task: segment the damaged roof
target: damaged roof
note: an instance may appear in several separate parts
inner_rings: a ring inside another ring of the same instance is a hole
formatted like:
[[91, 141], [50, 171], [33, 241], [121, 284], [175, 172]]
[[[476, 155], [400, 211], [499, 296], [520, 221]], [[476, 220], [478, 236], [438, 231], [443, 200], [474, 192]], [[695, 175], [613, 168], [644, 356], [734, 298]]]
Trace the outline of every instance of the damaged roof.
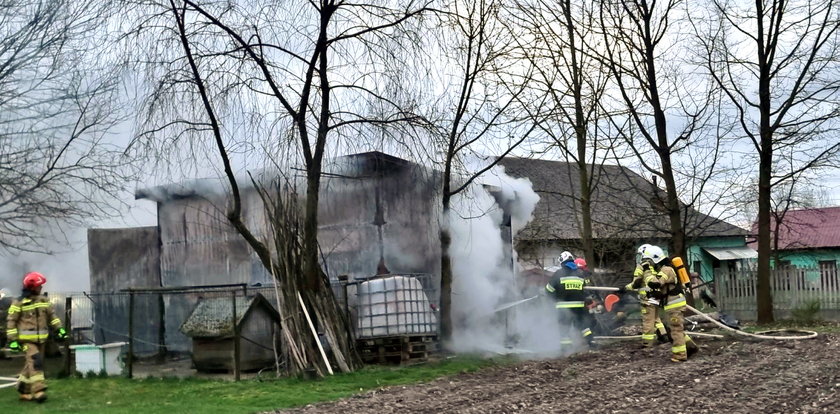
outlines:
[[[191, 314], [181, 326], [180, 331], [187, 336], [191, 337], [208, 338], [229, 337], [233, 336], [232, 312], [232, 298], [228, 296], [223, 297], [203, 298], [199, 302]], [[274, 307], [260, 293], [252, 296], [237, 297], [236, 304], [236, 324], [241, 324], [255, 307], [260, 306], [264, 307], [275, 321], [280, 324], [280, 316]]]
[[[591, 199], [593, 237], [597, 239], [619, 239], [670, 238], [669, 219], [664, 208], [665, 192], [628, 168], [616, 165], [595, 165], [592, 180], [594, 189]], [[505, 157], [498, 163], [505, 167], [506, 174], [519, 178], [529, 178], [540, 199], [533, 214], [535, 218], [516, 236], [521, 240], [571, 240], [580, 238], [578, 229], [580, 184], [577, 164], [559, 161]], [[697, 211], [690, 207], [682, 206], [687, 237], [706, 237], [747, 236], [747, 230]]]

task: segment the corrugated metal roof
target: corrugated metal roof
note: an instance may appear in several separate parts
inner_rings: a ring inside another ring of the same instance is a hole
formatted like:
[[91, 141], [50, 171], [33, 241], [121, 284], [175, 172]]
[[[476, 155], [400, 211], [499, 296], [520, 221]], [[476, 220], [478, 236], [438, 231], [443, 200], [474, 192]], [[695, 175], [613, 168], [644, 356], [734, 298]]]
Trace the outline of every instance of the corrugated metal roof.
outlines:
[[[821, 248], [840, 247], [840, 206], [834, 207], [793, 210], [786, 212], [782, 219], [779, 228], [779, 250], [790, 250], [812, 248]], [[775, 228], [775, 219], [771, 216], [771, 230]], [[753, 224], [753, 233], [757, 235], [757, 224]]]
[[706, 248], [704, 250], [719, 260], [728, 260], [749, 259], [758, 257], [757, 251], [747, 246], [741, 246], [739, 247]]

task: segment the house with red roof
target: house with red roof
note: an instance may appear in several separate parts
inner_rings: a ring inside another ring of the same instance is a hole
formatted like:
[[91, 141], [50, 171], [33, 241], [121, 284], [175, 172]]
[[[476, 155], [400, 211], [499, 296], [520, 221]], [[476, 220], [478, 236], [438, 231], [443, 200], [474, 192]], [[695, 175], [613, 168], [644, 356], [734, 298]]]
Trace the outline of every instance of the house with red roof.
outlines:
[[[800, 209], [787, 211], [777, 225], [775, 217], [771, 219], [772, 236], [778, 235], [778, 247], [775, 252], [779, 258], [780, 265], [801, 268], [835, 269], [840, 259], [840, 206], [835, 207]], [[757, 234], [757, 226], [753, 224], [753, 234]], [[751, 245], [757, 249], [756, 241], [752, 241]], [[774, 243], [771, 239], [771, 249]]]

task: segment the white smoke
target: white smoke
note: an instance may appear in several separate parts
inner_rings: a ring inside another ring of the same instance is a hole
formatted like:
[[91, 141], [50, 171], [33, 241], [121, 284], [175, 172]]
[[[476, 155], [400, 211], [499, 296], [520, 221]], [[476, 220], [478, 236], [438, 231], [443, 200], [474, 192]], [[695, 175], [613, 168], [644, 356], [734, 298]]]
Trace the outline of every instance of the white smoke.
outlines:
[[497, 307], [521, 298], [522, 287], [515, 276], [519, 270], [516, 264], [516, 254], [509, 244], [504, 243], [502, 234], [503, 208], [511, 215], [511, 227], [514, 235], [530, 221], [539, 196], [533, 191], [530, 180], [513, 178], [505, 174], [502, 166], [496, 166], [480, 177], [481, 184], [472, 185], [452, 199], [452, 210], [448, 222], [452, 238], [453, 287], [452, 298], [454, 330], [452, 347], [458, 352], [526, 352], [534, 357], [560, 354], [561, 329], [554, 308], [540, 298], [505, 311], [496, 312]]

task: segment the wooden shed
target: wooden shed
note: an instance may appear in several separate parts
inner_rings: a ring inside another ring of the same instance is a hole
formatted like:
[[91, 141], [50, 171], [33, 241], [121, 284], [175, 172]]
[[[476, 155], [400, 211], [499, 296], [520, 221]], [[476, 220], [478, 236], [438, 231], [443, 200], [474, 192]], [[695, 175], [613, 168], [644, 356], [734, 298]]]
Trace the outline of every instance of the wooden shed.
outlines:
[[[194, 367], [201, 372], [234, 371], [234, 347], [233, 302], [230, 296], [202, 298], [179, 330], [192, 340], [192, 358]], [[275, 350], [280, 354], [281, 339], [280, 330], [280, 316], [276, 309], [261, 294], [236, 298], [236, 321], [240, 334], [240, 367], [242, 371], [252, 371], [275, 365]]]

